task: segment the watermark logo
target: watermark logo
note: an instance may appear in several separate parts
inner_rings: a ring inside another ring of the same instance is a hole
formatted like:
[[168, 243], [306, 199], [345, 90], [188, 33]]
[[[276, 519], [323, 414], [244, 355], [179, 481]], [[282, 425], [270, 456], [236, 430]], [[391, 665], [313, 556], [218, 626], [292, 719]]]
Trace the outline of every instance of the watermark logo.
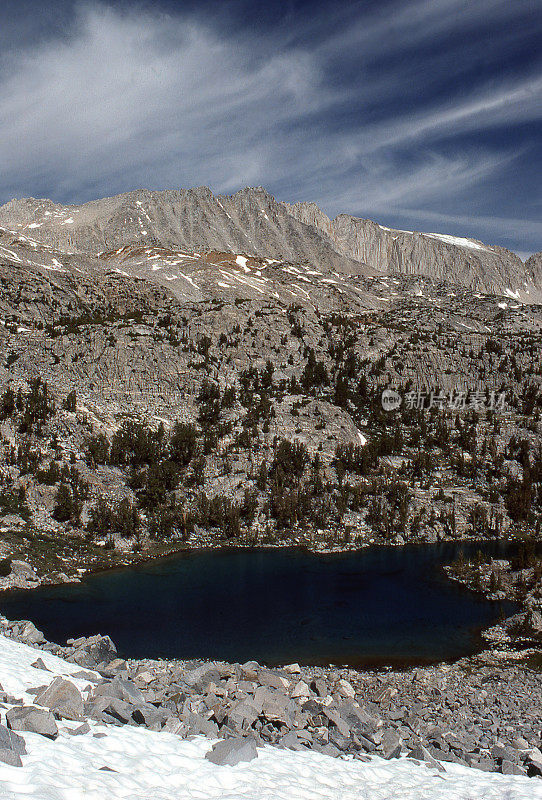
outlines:
[[439, 408], [455, 411], [464, 410], [485, 411], [489, 410], [502, 412], [506, 411], [506, 392], [453, 390], [446, 393], [442, 391], [434, 391], [414, 390], [406, 392], [403, 396], [395, 390], [388, 388], [382, 392], [381, 399], [382, 406], [385, 411], [395, 411], [403, 404], [406, 410]]
[[396, 410], [400, 407], [402, 402], [402, 398], [400, 394], [396, 391], [392, 389], [385, 389], [382, 393], [381, 400], [382, 406], [385, 411], [392, 411]]

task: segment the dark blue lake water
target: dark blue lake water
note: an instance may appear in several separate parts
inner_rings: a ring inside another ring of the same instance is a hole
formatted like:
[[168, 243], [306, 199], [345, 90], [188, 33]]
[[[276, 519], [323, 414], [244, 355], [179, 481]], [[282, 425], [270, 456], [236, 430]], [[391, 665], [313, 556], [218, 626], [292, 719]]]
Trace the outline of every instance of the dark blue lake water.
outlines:
[[[299, 549], [198, 551], [123, 570], [92, 575], [81, 583], [14, 592], [0, 600], [0, 611], [11, 619], [31, 619], [51, 641], [65, 642], [66, 638], [98, 633], [109, 634], [124, 657], [211, 658], [242, 662], [251, 658], [264, 663], [346, 664], [357, 667], [427, 663], [473, 653], [482, 646], [478, 630], [515, 611], [515, 604], [490, 602], [448, 580], [439, 567], [457, 557], [459, 550], [475, 554], [480, 544], [443, 544], [396, 548], [374, 547], [351, 553], [317, 556]], [[497, 557], [506, 554], [506, 546], [493, 544], [482, 547]]]

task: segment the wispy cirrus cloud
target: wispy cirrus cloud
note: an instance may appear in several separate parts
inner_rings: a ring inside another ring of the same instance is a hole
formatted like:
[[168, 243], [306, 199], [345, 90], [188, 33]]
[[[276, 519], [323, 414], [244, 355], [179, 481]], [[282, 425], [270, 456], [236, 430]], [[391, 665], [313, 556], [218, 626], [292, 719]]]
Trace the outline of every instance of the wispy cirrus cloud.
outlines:
[[[166, 2], [151, 8], [134, 3], [74, 5], [64, 0], [56, 26], [49, 8], [45, 26], [24, 22], [15, 5], [0, 38], [0, 201], [29, 194], [76, 202], [140, 187], [161, 188], [207, 184], [216, 191], [229, 192], [246, 185], [263, 184], [283, 200], [313, 199], [332, 214], [344, 211], [382, 218], [402, 228], [433, 221], [443, 229], [468, 223], [470, 234], [528, 251], [542, 248], [542, 233], [537, 223], [518, 224], [516, 233], [491, 220], [534, 218], [540, 209], [539, 181], [542, 165], [535, 132], [542, 116], [542, 76], [540, 56], [531, 45], [542, 24], [526, 0], [507, 3], [496, 0], [391, 0], [343, 6], [314, 3], [311, 15], [271, 4], [266, 21], [255, 24], [246, 3], [222, 4], [218, 17], [209, 5], [184, 3], [182, 11]], [[21, 0], [28, 19], [32, 0]]]

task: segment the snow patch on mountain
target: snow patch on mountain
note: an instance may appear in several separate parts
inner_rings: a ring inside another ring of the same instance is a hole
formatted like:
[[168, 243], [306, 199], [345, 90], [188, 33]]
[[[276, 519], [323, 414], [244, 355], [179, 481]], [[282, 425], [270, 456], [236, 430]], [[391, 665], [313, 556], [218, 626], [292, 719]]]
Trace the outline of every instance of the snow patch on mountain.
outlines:
[[438, 239], [448, 244], [463, 247], [465, 247], [477, 250], [487, 250], [488, 248], [479, 243], [474, 240], [462, 237], [459, 237], [446, 234], [432, 233], [423, 233], [424, 236]]

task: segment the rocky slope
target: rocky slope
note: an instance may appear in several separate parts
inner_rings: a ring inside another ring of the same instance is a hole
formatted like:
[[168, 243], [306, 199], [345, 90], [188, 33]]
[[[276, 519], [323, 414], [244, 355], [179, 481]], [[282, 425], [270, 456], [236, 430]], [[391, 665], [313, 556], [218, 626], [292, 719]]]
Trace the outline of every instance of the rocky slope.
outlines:
[[[343, 668], [302, 667], [296, 663], [272, 670], [252, 661], [242, 664], [196, 661], [125, 660], [118, 657], [114, 644], [106, 635], [70, 640], [65, 648], [48, 642], [30, 621], [10, 622], [0, 617], [2, 649], [21, 651], [11, 639], [38, 649], [31, 667], [38, 672], [32, 676], [38, 685], [28, 690], [34, 702], [17, 704], [13, 696], [4, 692], [3, 701], [12, 706], [6, 715], [9, 728], [18, 732], [17, 743], [26, 731], [57, 739], [63, 720], [75, 721], [74, 735], [83, 736], [97, 724], [137, 727], [174, 734], [182, 739], [200, 735], [224, 741], [217, 749], [235, 752], [243, 744], [254, 748], [247, 760], [257, 757], [256, 748], [268, 744], [302, 752], [310, 750], [337, 758], [347, 755], [368, 763], [374, 758], [390, 760], [407, 755], [445, 774], [453, 763], [485, 771], [537, 778], [542, 775], [542, 759], [537, 714], [541, 691], [537, 673], [510, 664], [497, 669], [466, 659], [453, 666], [443, 665], [403, 672], [363, 673]], [[50, 675], [58, 656], [66, 659], [63, 676]], [[8, 733], [0, 724], [0, 735]]]
[[528, 274], [532, 279], [536, 279], [542, 272], [542, 252], [538, 252], [533, 254], [526, 260], [525, 264], [525, 268]]
[[[0, 726], [0, 780], [6, 800], [57, 800], [60, 796], [116, 799], [135, 798], [213, 800], [217, 798], [293, 800], [328, 800], [332, 794], [344, 800], [393, 800], [447, 800], [466, 797], [525, 800], [538, 796], [542, 766], [535, 707], [541, 691], [535, 676], [508, 669], [500, 676], [485, 668], [478, 676], [444, 666], [434, 671], [379, 675], [353, 675], [344, 670], [327, 670], [314, 676], [295, 665], [272, 671], [256, 664], [131, 662], [115, 659], [112, 643], [100, 636], [72, 642], [76, 664], [52, 654], [61, 649], [44, 642], [39, 649], [1, 635], [2, 719]], [[10, 626], [10, 634], [28, 641], [39, 641], [29, 623]], [[90, 665], [101, 664], [98, 670], [77, 666], [84, 661]], [[503, 705], [503, 688], [514, 699]], [[296, 722], [292, 731], [283, 720]]]

